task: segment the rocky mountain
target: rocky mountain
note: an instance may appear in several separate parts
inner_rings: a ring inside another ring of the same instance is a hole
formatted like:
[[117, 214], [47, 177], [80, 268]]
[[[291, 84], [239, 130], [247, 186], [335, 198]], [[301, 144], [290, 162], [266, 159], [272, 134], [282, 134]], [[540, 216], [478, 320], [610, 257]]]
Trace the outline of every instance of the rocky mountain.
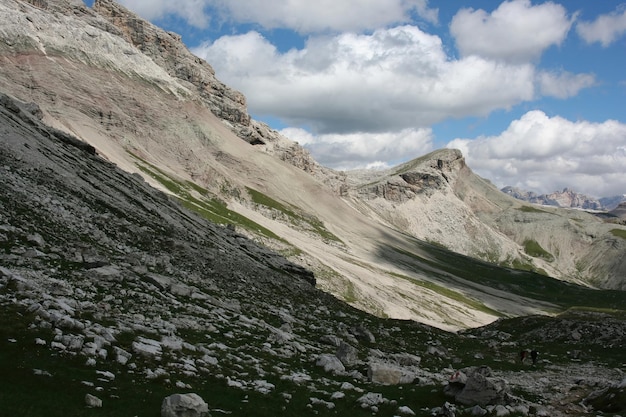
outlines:
[[[244, 97], [216, 80], [210, 65], [193, 56], [175, 35], [146, 22], [112, 1], [98, 0], [91, 9], [78, 0], [31, 1], [1, 1], [0, 89], [22, 101], [38, 104], [43, 122], [91, 145], [99, 155], [126, 171], [140, 175], [151, 185], [180, 199], [185, 205], [222, 224], [233, 224], [240, 233], [286, 255], [291, 261], [316, 273], [317, 286], [365, 311], [398, 318], [413, 319], [451, 330], [488, 323], [498, 316], [475, 306], [471, 300], [478, 299], [501, 314], [513, 315], [552, 310], [550, 306], [467, 285], [465, 271], [450, 272], [448, 263], [429, 265], [433, 250], [447, 249], [502, 266], [541, 272], [562, 279], [605, 288], [624, 288], [626, 240], [620, 237], [618, 224], [609, 225], [590, 215], [554, 209], [540, 210], [507, 197], [473, 173], [457, 150], [441, 150], [385, 172], [340, 173], [321, 167], [301, 147], [247, 116]], [[453, 297], [441, 288], [453, 289]]]
[[[541, 269], [557, 277], [623, 289], [625, 228], [582, 212], [530, 206], [507, 196], [471, 171], [458, 151], [441, 150], [385, 172], [338, 173], [320, 166], [301, 147], [248, 117], [243, 96], [217, 81], [209, 65], [190, 55], [178, 37], [146, 22], [111, 1], [97, 0], [91, 9], [78, 0], [0, 0], [0, 355], [0, 410], [9, 415], [159, 415], [291, 415], [586, 415], [623, 412], [623, 354], [625, 342], [624, 291], [593, 289], [536, 273]], [[539, 351], [536, 362], [520, 361], [520, 351]]]
[[598, 199], [576, 192], [568, 188], [548, 194], [538, 194], [534, 192], [520, 189], [516, 187], [506, 186], [501, 191], [517, 199], [535, 204], [569, 208], [576, 208], [588, 210], [600, 210], [609, 211], [614, 209], [622, 202], [626, 201], [626, 196], [603, 197]]
[[623, 203], [626, 202], [626, 195], [621, 195], [617, 196], [609, 197], [604, 197], [599, 199], [600, 202], [606, 210], [613, 210]]

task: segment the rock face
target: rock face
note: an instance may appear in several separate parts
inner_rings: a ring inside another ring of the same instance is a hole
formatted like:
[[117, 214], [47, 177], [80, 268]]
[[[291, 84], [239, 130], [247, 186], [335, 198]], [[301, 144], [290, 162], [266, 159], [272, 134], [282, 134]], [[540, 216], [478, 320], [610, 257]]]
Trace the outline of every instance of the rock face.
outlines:
[[213, 68], [207, 63], [195, 56], [185, 47], [179, 35], [165, 31], [140, 18], [136, 15], [112, 0], [95, 0], [93, 6], [94, 12], [103, 17], [112, 25], [105, 25], [106, 30], [123, 38], [153, 60], [158, 66], [164, 69], [171, 76], [187, 84], [189, 88], [197, 91], [206, 101], [213, 113], [222, 119], [231, 122], [240, 132], [250, 128], [250, 117], [247, 112], [245, 97], [241, 93], [229, 88], [216, 79]]
[[198, 394], [192, 393], [187, 394], [176, 394], [166, 397], [163, 401], [161, 408], [161, 417], [204, 417], [208, 415], [208, 405]]

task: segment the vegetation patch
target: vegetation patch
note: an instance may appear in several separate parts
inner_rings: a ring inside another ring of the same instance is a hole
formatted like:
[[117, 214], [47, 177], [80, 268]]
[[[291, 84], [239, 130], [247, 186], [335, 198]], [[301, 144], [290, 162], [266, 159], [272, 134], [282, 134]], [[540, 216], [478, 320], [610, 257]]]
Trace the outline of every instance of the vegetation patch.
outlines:
[[408, 281], [414, 284], [432, 291], [462, 304], [464, 304], [476, 310], [498, 317], [502, 317], [503, 315], [497, 311], [490, 308], [478, 301], [466, 296], [459, 292], [430, 281], [420, 280], [403, 275], [391, 272], [390, 274], [394, 276]]
[[551, 214], [551, 213], [533, 206], [528, 205], [524, 205], [516, 209], [519, 210], [519, 211], [527, 213], [542, 213]]
[[277, 211], [287, 216], [292, 224], [297, 225], [307, 224], [311, 227], [313, 231], [326, 240], [341, 242], [339, 238], [326, 229], [323, 223], [318, 219], [313, 216], [300, 214], [295, 211], [298, 209], [292, 208], [252, 188], [246, 187], [247, 190], [254, 203]]
[[523, 245], [524, 247], [525, 253], [533, 257], [542, 258], [550, 262], [554, 261], [554, 256], [543, 248], [538, 242], [532, 239], [525, 240]]
[[[396, 253], [406, 257], [406, 260], [399, 259], [396, 264], [412, 271], [417, 271], [437, 277], [440, 281], [458, 284], [458, 280], [455, 276], [465, 281], [464, 285], [474, 283], [490, 288], [495, 288], [516, 295], [555, 305], [562, 311], [575, 306], [580, 307], [606, 308], [624, 311], [626, 304], [626, 292], [616, 290], [597, 290], [559, 280], [531, 271], [523, 271], [506, 268], [485, 262], [415, 240], [418, 250], [425, 250], [428, 256], [420, 256], [415, 253], [397, 248], [392, 248]], [[445, 273], [437, 274], [437, 270]]]
[[620, 229], [613, 229], [609, 232], [613, 235], [621, 238], [626, 239], [626, 230]]
[[[234, 224], [252, 232], [273, 239], [288, 243], [282, 238], [263, 226], [240, 214], [227, 208], [226, 204], [222, 201], [216, 198], [209, 197], [209, 191], [190, 181], [180, 181], [174, 178], [155, 166], [131, 153], [130, 154], [141, 163], [136, 164], [140, 170], [162, 184], [165, 188], [176, 196], [183, 206], [199, 214], [210, 221], [219, 224]], [[194, 191], [204, 197], [199, 199], [192, 195], [190, 191]]]

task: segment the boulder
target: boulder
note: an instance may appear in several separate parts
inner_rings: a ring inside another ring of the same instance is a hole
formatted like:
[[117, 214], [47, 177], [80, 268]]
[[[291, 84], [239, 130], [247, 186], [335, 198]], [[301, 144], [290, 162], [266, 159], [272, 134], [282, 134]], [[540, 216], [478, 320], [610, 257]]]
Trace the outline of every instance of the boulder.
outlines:
[[348, 367], [352, 366], [356, 364], [358, 360], [358, 350], [353, 346], [345, 342], [341, 341], [336, 351], [336, 355], [341, 362], [344, 366]]
[[102, 406], [102, 400], [90, 394], [86, 394], [85, 397], [85, 403], [87, 407], [94, 408], [101, 408]]
[[317, 366], [324, 368], [324, 371], [333, 373], [334, 374], [344, 372], [345, 368], [341, 361], [335, 355], [327, 354], [322, 354], [317, 358], [316, 365]]
[[467, 405], [477, 405], [484, 406], [490, 404], [492, 405], [504, 403], [508, 392], [506, 381], [500, 378], [491, 377], [491, 369], [486, 366], [471, 368], [467, 368], [460, 372], [454, 374], [444, 392], [449, 396], [453, 396], [457, 402]]
[[416, 377], [415, 373], [407, 369], [391, 364], [376, 362], [370, 362], [368, 368], [368, 377], [371, 382], [386, 385], [394, 385], [412, 383]]
[[203, 417], [208, 415], [208, 405], [198, 394], [192, 393], [186, 394], [174, 394], [165, 398], [163, 401], [161, 408], [161, 417]]

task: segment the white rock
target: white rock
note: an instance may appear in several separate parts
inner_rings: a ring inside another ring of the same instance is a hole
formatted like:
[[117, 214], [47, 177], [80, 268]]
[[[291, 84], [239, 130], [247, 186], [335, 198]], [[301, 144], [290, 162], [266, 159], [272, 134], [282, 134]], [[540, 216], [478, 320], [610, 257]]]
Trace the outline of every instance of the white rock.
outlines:
[[113, 348], [116, 355], [116, 360], [119, 364], [124, 365], [128, 363], [132, 356], [132, 354], [116, 346], [116, 347]]
[[398, 413], [402, 415], [411, 416], [415, 416], [415, 412], [410, 408], [407, 406], [402, 406], [398, 408]]
[[132, 348], [135, 353], [146, 356], [160, 356], [162, 353], [162, 348], [160, 342], [152, 339], [148, 339], [143, 337], [139, 337], [138, 340], [132, 343]]
[[86, 394], [85, 397], [85, 402], [88, 407], [95, 408], [101, 408], [102, 406], [102, 400], [90, 394]]
[[382, 394], [378, 393], [369, 392], [357, 399], [357, 402], [366, 407], [373, 406], [384, 403], [384, 398]]
[[340, 391], [336, 392], [335, 392], [331, 395], [331, 399], [334, 400], [341, 399], [345, 398], [345, 393]]
[[345, 367], [341, 362], [335, 355], [327, 354], [323, 354], [318, 357], [316, 362], [316, 366], [321, 367], [327, 372], [331, 372], [335, 374], [345, 371]]
[[163, 400], [161, 410], [161, 417], [205, 417], [208, 413], [208, 404], [198, 395], [194, 393], [187, 394], [175, 394], [167, 397]]

